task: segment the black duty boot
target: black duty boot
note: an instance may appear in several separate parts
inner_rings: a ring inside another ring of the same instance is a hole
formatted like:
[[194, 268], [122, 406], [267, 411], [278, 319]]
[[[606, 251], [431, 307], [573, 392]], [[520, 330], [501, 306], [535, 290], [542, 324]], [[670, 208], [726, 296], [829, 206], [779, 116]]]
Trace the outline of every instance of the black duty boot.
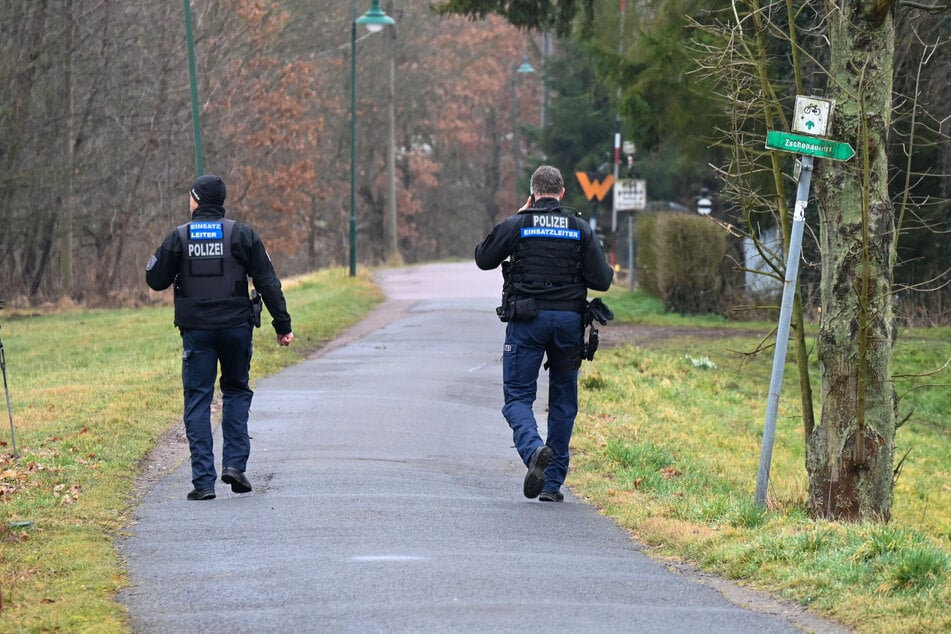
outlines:
[[237, 493], [247, 493], [252, 491], [252, 485], [243, 472], [235, 468], [229, 467], [225, 467], [222, 471], [221, 480], [225, 483], [230, 484], [232, 492]]
[[528, 464], [528, 471], [525, 477], [523, 485], [523, 492], [525, 496], [530, 499], [538, 497], [544, 486], [545, 481], [544, 472], [552, 457], [552, 449], [546, 445], [542, 445], [533, 452]]

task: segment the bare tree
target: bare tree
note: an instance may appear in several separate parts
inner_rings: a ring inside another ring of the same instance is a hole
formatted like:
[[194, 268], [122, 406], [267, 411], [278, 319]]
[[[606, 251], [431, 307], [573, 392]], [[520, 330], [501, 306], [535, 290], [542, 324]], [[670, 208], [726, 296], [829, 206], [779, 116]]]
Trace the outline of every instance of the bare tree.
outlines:
[[[705, 54], [702, 69], [729, 106], [730, 124], [723, 129], [723, 143], [732, 150], [732, 161], [721, 169], [727, 196], [745, 212], [747, 235], [757, 236], [757, 222], [772, 215], [788, 237], [788, 157], [762, 151], [764, 129], [788, 129], [787, 117], [792, 95], [822, 92], [836, 102], [830, 135], [857, 148], [857, 156], [849, 162], [820, 161], [816, 171], [815, 188], [819, 268], [821, 272], [821, 317], [818, 352], [822, 374], [821, 416], [818, 424], [813, 420], [807, 368], [808, 356], [802, 329], [801, 303], [794, 310], [810, 491], [809, 502], [815, 516], [852, 520], [890, 518], [898, 403], [891, 370], [892, 346], [895, 338], [894, 281], [898, 239], [908, 217], [921, 209], [909, 201], [921, 202], [929, 194], [920, 192], [942, 172], [915, 169], [916, 144], [925, 139], [931, 149], [947, 149], [947, 132], [940, 130], [941, 104], [933, 102], [929, 111], [917, 84], [926, 77], [920, 67], [948, 42], [939, 37], [921, 46], [917, 72], [898, 74], [908, 88], [908, 106], [894, 101], [895, 1], [758, 2], [731, 2], [723, 17], [704, 30], [717, 40], [698, 45]], [[900, 147], [907, 163], [893, 172], [888, 158], [889, 134], [896, 129], [902, 134]], [[781, 280], [784, 258], [760, 245], [763, 254]], [[896, 126], [893, 112], [906, 113], [904, 127]], [[904, 183], [891, 180], [892, 173], [905, 174]], [[897, 215], [892, 197], [901, 202]]]

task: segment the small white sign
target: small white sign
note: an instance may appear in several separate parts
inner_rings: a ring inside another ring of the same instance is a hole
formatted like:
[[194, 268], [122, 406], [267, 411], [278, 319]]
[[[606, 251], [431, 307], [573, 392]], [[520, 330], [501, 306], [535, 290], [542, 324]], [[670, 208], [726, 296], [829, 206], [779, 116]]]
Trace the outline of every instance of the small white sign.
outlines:
[[713, 207], [713, 203], [711, 199], [705, 196], [701, 196], [697, 201], [696, 205], [698, 214], [706, 216], [706, 215], [710, 215]]
[[645, 209], [647, 205], [646, 180], [640, 179], [618, 179], [614, 186], [615, 208], [620, 211], [639, 210]]
[[814, 97], [797, 95], [796, 99], [792, 124], [792, 132], [817, 136], [823, 136], [827, 134], [835, 101]]

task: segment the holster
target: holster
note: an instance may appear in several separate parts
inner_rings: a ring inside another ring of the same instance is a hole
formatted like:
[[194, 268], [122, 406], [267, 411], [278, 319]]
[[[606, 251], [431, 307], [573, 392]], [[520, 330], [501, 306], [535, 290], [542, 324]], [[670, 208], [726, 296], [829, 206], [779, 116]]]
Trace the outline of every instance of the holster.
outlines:
[[599, 332], [597, 328], [592, 325], [590, 328], [588, 341], [583, 344], [582, 359], [585, 360], [592, 361], [599, 346]]
[[603, 325], [614, 318], [613, 312], [600, 298], [596, 298], [587, 304], [587, 308], [584, 314], [584, 326], [589, 327], [588, 341], [584, 343], [581, 353], [581, 359], [584, 360], [592, 361], [599, 346], [599, 331], [593, 322], [597, 322]]
[[535, 300], [534, 298], [524, 298], [506, 297], [502, 306], [497, 307], [496, 311], [499, 317], [502, 322], [515, 321], [529, 321], [535, 318], [538, 312]]
[[495, 310], [501, 322], [516, 321], [530, 321], [536, 317], [538, 309], [534, 298], [520, 298], [513, 296], [511, 289], [512, 284], [510, 279], [511, 261], [507, 260], [502, 262], [501, 267], [503, 279], [503, 285], [501, 303]]

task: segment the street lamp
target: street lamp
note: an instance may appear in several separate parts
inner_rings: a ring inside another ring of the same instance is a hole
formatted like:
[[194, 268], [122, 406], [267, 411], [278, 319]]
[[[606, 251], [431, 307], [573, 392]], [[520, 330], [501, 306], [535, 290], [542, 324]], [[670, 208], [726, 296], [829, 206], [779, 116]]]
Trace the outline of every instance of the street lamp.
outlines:
[[387, 199], [383, 225], [384, 261], [391, 264], [400, 263], [401, 259], [398, 244], [398, 222], [396, 188], [396, 151], [395, 147], [396, 125], [395, 83], [396, 73], [396, 43], [398, 36], [397, 25], [388, 29], [389, 54], [388, 67], [388, 80], [386, 104], [387, 132], [386, 155], [387, 183]]
[[529, 64], [527, 54], [523, 54], [523, 59], [521, 64], [514, 69], [511, 82], [512, 84], [513, 106], [513, 146], [516, 196], [515, 200], [517, 205], [521, 199], [520, 186], [520, 146], [518, 130], [518, 110], [517, 87], [517, 78], [519, 74], [526, 74], [535, 72], [534, 68]]
[[395, 21], [384, 13], [379, 6], [379, 0], [373, 0], [370, 10], [361, 17], [357, 19], [356, 0], [352, 1], [351, 40], [351, 102], [350, 106], [351, 122], [350, 198], [350, 223], [349, 227], [350, 247], [350, 266], [349, 273], [352, 278], [356, 275], [356, 222], [355, 199], [356, 145], [356, 36], [357, 24], [365, 25], [371, 33], [380, 31], [386, 26], [395, 24]]
[[202, 140], [197, 87], [195, 53], [190, 0], [183, 0], [189, 72], [194, 138], [194, 143], [196, 162], [196, 173], [199, 177], [204, 174]]

